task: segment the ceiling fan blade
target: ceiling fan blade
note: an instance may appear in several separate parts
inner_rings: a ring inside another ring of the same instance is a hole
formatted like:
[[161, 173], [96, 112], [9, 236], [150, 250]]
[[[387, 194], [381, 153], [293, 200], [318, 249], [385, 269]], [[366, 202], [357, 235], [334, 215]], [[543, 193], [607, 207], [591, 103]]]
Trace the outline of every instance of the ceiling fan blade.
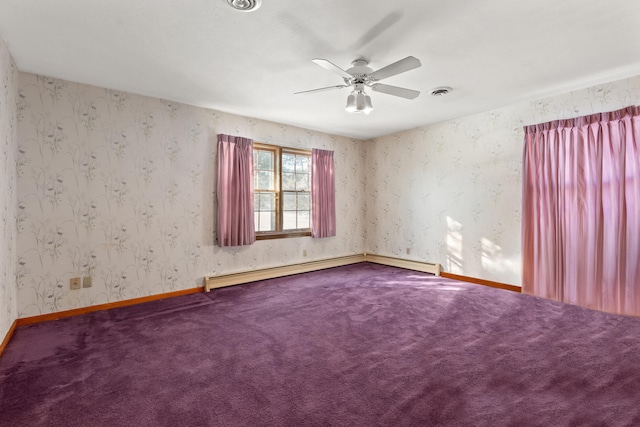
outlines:
[[353, 77], [353, 76], [342, 69], [328, 60], [316, 58], [311, 61], [322, 67], [340, 76], [340, 77], [349, 79]]
[[419, 96], [420, 92], [413, 90], [394, 86], [383, 84], [375, 84], [371, 86], [372, 90], [408, 99], [414, 99]]
[[412, 56], [409, 56], [405, 58], [380, 69], [368, 75], [371, 80], [378, 81], [419, 67], [421, 67], [421, 62], [416, 58]]
[[335, 86], [325, 87], [321, 88], [304, 91], [296, 92], [293, 94], [301, 94], [319, 92], [336, 89], [340, 89], [348, 87], [349, 86], [343, 85], [339, 85]]

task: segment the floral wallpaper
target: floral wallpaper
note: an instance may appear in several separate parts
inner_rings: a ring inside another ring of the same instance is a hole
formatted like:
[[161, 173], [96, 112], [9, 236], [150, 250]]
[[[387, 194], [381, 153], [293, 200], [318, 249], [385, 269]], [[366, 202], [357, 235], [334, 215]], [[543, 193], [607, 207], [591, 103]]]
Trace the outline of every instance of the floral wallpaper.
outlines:
[[16, 262], [16, 177], [15, 156], [17, 144], [17, 121], [16, 96], [18, 89], [18, 72], [11, 56], [4, 42], [0, 38], [0, 187], [0, 343], [17, 317], [17, 304], [15, 280]]
[[[364, 227], [365, 145], [360, 141], [151, 98], [25, 73], [19, 73], [17, 185], [17, 273], [18, 315], [24, 317], [201, 286], [204, 276], [287, 264], [364, 252]], [[320, 148], [335, 151], [337, 226], [337, 237], [321, 239], [299, 238], [259, 241], [249, 247], [219, 248], [215, 243], [216, 137], [218, 133], [240, 135], [261, 142], [300, 148]], [[69, 278], [87, 275], [93, 276], [93, 287], [70, 291]]]
[[521, 286], [521, 204], [523, 129], [525, 125], [613, 110], [640, 103], [640, 76], [565, 94], [524, 103], [375, 139], [367, 147], [366, 213], [366, 246], [368, 251], [380, 254], [441, 263], [444, 271]]
[[[2, 109], [15, 97], [17, 108], [17, 135], [11, 111], [0, 118], [0, 132], [7, 165], [16, 164], [17, 183], [11, 173], [0, 181], [2, 197], [8, 198], [3, 216], [3, 253], [0, 260], [2, 278], [16, 276], [17, 288], [3, 285], [0, 295], [0, 328], [7, 329], [15, 316], [24, 317], [200, 286], [204, 275], [220, 274], [365, 252], [441, 263], [447, 272], [520, 285], [520, 236], [522, 129], [524, 125], [640, 104], [640, 77], [624, 80], [441, 123], [367, 141], [360, 141], [156, 99], [16, 71], [6, 49], [0, 49], [4, 91]], [[337, 237], [323, 239], [299, 238], [259, 241], [248, 247], [222, 249], [215, 245], [215, 183], [216, 137], [218, 133], [241, 135], [262, 142], [293, 147], [335, 150], [336, 166]], [[93, 287], [70, 291], [70, 277], [92, 275]], [[19, 78], [17, 97], [11, 89], [11, 74]]]

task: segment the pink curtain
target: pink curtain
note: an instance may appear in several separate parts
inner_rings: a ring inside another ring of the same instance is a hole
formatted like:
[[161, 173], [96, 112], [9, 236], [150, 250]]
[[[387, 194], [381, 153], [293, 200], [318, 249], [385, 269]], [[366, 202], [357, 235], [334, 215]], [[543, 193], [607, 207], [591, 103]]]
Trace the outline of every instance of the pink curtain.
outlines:
[[615, 313], [640, 315], [640, 114], [640, 107], [628, 107], [621, 110], [525, 127], [523, 165], [523, 292], [573, 304]]
[[318, 149], [312, 149], [312, 167], [311, 172], [312, 186], [311, 190], [312, 204], [312, 237], [317, 238], [336, 236], [335, 192], [334, 173], [334, 164], [333, 151], [322, 150]]
[[254, 220], [253, 177], [253, 140], [245, 138], [218, 134], [218, 165], [217, 188], [218, 211], [217, 224], [217, 238], [219, 247], [249, 245], [255, 241]]

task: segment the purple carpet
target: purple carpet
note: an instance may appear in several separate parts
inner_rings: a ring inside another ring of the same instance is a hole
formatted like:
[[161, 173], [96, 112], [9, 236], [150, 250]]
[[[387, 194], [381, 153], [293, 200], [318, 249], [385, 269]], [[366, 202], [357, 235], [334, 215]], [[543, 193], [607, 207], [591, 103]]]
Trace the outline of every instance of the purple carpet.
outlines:
[[477, 285], [467, 284], [406, 270], [365, 263], [169, 299], [18, 328], [0, 361], [0, 426], [482, 426], [640, 426], [640, 318], [616, 316]]

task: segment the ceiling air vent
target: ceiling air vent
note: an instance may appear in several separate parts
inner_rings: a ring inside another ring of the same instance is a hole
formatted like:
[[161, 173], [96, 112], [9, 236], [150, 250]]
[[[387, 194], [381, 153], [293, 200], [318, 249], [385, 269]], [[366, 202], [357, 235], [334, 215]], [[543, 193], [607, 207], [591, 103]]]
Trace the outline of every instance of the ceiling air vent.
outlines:
[[229, 5], [235, 9], [242, 12], [249, 12], [257, 10], [260, 6], [262, 0], [226, 0]]
[[452, 88], [448, 87], [440, 87], [433, 89], [431, 93], [432, 96], [442, 96], [447, 94], [451, 92], [452, 90]]

